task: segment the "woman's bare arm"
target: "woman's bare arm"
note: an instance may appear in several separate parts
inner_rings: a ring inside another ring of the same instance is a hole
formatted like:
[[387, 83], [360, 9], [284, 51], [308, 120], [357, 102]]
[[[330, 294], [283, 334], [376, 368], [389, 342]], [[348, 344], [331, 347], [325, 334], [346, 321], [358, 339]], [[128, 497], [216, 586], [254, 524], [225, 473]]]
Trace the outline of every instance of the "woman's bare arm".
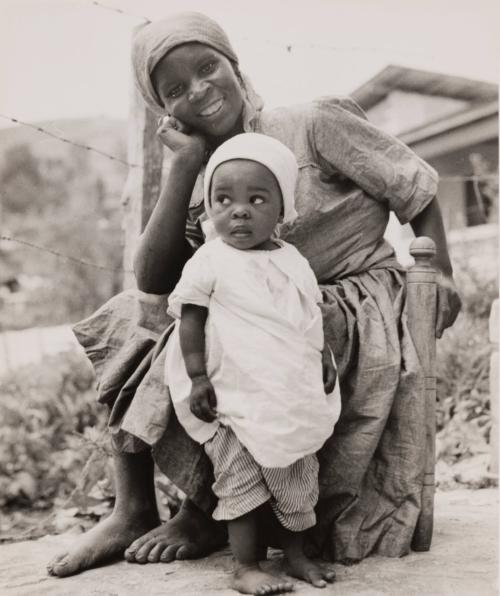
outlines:
[[451, 277], [453, 272], [447, 246], [446, 237], [441, 211], [436, 196], [425, 208], [409, 222], [416, 236], [427, 236], [434, 240], [436, 247], [436, 256], [434, 260], [434, 265], [446, 276]]
[[134, 261], [134, 267], [138, 288], [147, 293], [163, 294], [171, 291], [179, 279], [183, 266], [192, 253], [192, 249], [185, 238], [185, 230], [188, 213], [189, 202], [200, 166], [181, 155], [174, 155], [167, 181], [161, 193], [142, 236]]
[[163, 294], [171, 291], [179, 279], [183, 266], [192, 253], [192, 249], [184, 237], [190, 199], [205, 154], [205, 141], [200, 135], [183, 133], [182, 124], [172, 118], [167, 122], [161, 125], [158, 134], [161, 141], [173, 151], [172, 160], [167, 180], [144, 231], [134, 259], [134, 267], [138, 288], [147, 293]]
[[434, 260], [434, 264], [442, 274], [438, 279], [438, 298], [436, 328], [436, 336], [440, 338], [444, 330], [453, 324], [461, 308], [461, 300], [456, 288], [453, 278], [453, 271], [448, 251], [443, 221], [437, 198], [434, 198], [421, 212], [409, 222], [416, 236], [427, 236], [434, 240], [436, 247], [436, 256]]

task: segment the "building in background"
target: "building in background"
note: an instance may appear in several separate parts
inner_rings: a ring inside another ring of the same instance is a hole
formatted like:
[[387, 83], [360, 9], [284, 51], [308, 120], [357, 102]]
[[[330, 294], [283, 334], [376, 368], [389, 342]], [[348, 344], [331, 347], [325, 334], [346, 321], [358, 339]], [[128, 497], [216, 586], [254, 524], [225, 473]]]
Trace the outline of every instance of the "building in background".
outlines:
[[[498, 87], [493, 84], [454, 76], [390, 65], [350, 94], [366, 112], [370, 121], [386, 131], [398, 137], [437, 170], [440, 176], [438, 195], [453, 256], [491, 273], [497, 272], [498, 240]], [[392, 217], [387, 234], [403, 261], [408, 262], [407, 248], [413, 236], [409, 225], [401, 227]]]

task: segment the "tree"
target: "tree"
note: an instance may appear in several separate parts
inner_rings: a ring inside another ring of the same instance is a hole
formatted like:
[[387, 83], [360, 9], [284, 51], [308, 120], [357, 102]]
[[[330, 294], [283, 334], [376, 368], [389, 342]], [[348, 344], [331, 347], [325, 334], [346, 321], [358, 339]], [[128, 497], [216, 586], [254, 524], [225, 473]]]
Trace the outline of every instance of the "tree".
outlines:
[[27, 144], [18, 144], [7, 149], [5, 156], [5, 164], [0, 175], [2, 210], [4, 218], [8, 216], [9, 212], [16, 213], [24, 213], [31, 210], [40, 211], [43, 205], [42, 187], [43, 182], [38, 161]]

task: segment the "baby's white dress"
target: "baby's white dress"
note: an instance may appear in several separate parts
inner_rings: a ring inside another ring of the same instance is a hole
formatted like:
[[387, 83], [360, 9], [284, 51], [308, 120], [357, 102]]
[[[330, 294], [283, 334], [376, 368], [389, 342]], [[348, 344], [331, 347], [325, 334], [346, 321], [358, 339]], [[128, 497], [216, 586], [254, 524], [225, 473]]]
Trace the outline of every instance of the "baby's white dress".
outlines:
[[279, 248], [272, 250], [238, 250], [217, 238], [202, 245], [185, 265], [181, 278], [169, 298], [169, 314], [180, 320], [182, 304], [193, 304], [207, 307], [209, 312], [206, 325], [207, 373], [216, 393], [218, 418], [212, 423], [203, 422], [191, 413], [189, 403], [191, 381], [187, 375], [180, 347], [178, 320], [167, 346], [165, 377], [178, 419], [190, 436], [202, 444], [212, 437], [221, 423], [232, 428], [237, 437], [259, 464], [265, 467], [286, 467], [306, 455], [315, 453], [331, 434], [340, 413], [340, 395], [337, 384], [333, 392], [326, 396], [323, 385], [321, 352], [323, 348], [322, 316], [318, 305], [322, 298], [315, 276], [306, 259], [292, 245], [278, 240]]

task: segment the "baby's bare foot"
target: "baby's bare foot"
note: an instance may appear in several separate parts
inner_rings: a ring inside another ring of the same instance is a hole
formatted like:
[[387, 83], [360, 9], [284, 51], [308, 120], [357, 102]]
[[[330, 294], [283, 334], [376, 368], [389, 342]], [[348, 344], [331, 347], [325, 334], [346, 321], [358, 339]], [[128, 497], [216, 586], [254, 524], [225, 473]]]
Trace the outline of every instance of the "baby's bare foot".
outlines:
[[145, 563], [170, 562], [174, 560], [181, 560], [202, 557], [224, 546], [227, 542], [227, 529], [225, 524], [217, 522], [194, 506], [185, 501], [177, 515], [171, 520], [155, 528], [134, 541], [125, 552], [125, 557], [128, 562]]
[[158, 523], [158, 518], [150, 512], [133, 515], [118, 514], [114, 512], [109, 517], [75, 540], [75, 544], [58, 555], [48, 564], [47, 570], [50, 575], [62, 577], [70, 576], [100, 564], [114, 558], [122, 558], [124, 550], [133, 541]]
[[326, 587], [328, 583], [334, 582], [336, 576], [333, 568], [316, 563], [304, 556], [298, 556], [300, 557], [287, 558], [286, 570], [289, 575], [305, 581], [320, 589]]
[[241, 593], [246, 594], [252, 594], [260, 596], [265, 595], [289, 592], [293, 591], [294, 587], [293, 583], [267, 573], [261, 570], [257, 564], [253, 565], [241, 565], [235, 571], [233, 576], [232, 587]]

